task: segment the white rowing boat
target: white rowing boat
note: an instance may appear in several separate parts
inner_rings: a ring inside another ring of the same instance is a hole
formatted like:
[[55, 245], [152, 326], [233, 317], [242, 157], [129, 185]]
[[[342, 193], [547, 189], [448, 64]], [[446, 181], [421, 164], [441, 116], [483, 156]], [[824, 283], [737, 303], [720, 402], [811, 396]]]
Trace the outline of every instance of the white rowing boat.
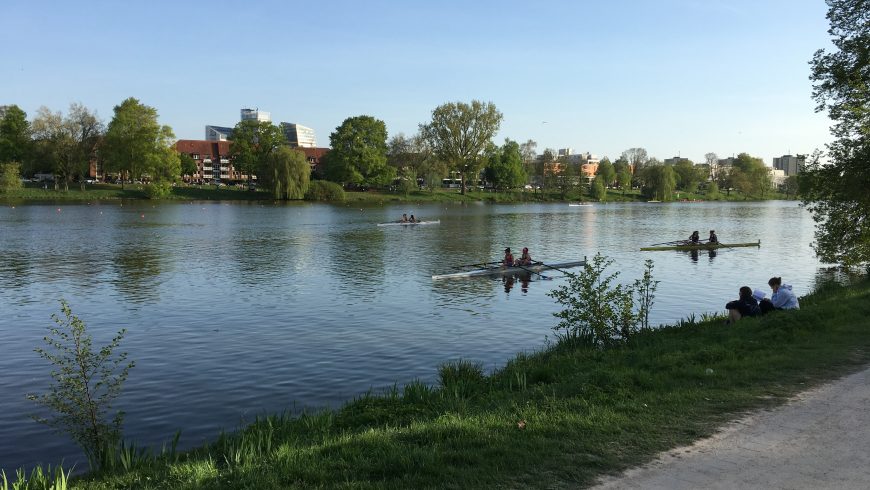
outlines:
[[403, 222], [394, 222], [378, 223], [377, 226], [395, 226], [393, 225], [401, 226], [424, 225], [440, 224], [440, 220], [434, 220], [430, 221], [425, 221]]
[[589, 203], [588, 203], [569, 203], [568, 205], [571, 207], [588, 207], [593, 205]]
[[532, 265], [519, 267], [505, 267], [497, 265], [496, 266], [454, 273], [437, 275], [432, 276], [432, 280], [476, 277], [504, 274], [514, 274], [528, 272], [537, 272], [560, 269], [570, 268], [585, 265], [585, 260], [574, 261], [548, 264], [536, 263]]

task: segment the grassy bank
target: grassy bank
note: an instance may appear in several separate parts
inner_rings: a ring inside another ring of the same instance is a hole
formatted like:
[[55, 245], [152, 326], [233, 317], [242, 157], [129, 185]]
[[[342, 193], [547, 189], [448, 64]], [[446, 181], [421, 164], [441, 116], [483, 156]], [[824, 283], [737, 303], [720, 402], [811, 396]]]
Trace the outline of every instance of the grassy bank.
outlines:
[[[712, 434], [717, 427], [745, 411], [779, 404], [795, 393], [870, 363], [870, 283], [865, 279], [849, 287], [829, 285], [802, 299], [800, 311], [780, 312], [727, 327], [722, 320], [690, 322], [640, 334], [628, 347], [604, 350], [558, 344], [537, 353], [520, 355], [496, 373], [485, 374], [471, 361], [442, 366], [437, 388], [417, 383], [360, 398], [335, 411], [292, 417], [279, 415], [266, 417], [236, 433], [221, 435], [215, 443], [186, 453], [132, 458], [128, 470], [89, 476], [72, 481], [72, 488], [277, 488], [300, 487], [353, 488], [542, 488], [590, 485], [596, 477], [645, 462], [658, 452]], [[541, 319], [542, 335], [556, 321]]]
[[[480, 201], [498, 203], [542, 202], [564, 202], [581, 200], [577, 193], [565, 195], [559, 192], [522, 190], [494, 192], [475, 190], [463, 195], [456, 189], [439, 189], [434, 191], [418, 190], [408, 194], [385, 191], [346, 192], [347, 202], [374, 203], [410, 202], [415, 203], [440, 202], [475, 202]], [[118, 184], [86, 184], [84, 191], [77, 183], [68, 190], [56, 190], [51, 186], [45, 188], [39, 183], [27, 183], [25, 188], [0, 194], [0, 201], [14, 203], [33, 201], [81, 201], [90, 202], [103, 200], [136, 199], [148, 199], [143, 184], [127, 184], [123, 190]], [[163, 200], [234, 201], [273, 201], [271, 194], [259, 190], [254, 192], [230, 186], [218, 187], [211, 185], [195, 186], [179, 185]], [[647, 201], [638, 190], [626, 191], [609, 190], [605, 202], [618, 202]], [[716, 198], [720, 201], [744, 201], [748, 198], [735, 191], [729, 196], [723, 192]], [[676, 199], [705, 200], [704, 193], [690, 194], [680, 193]], [[786, 199], [784, 195], [772, 193], [766, 199]], [[584, 196], [582, 200], [592, 200], [588, 196]]]

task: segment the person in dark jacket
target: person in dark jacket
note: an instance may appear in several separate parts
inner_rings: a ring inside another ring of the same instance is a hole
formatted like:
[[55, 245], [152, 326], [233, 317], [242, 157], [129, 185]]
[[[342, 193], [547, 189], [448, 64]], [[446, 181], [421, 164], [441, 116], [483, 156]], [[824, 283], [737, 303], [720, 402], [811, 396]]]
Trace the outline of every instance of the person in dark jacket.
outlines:
[[758, 301], [754, 298], [752, 289], [747, 286], [744, 286], [739, 289], [739, 299], [729, 302], [725, 306], [729, 313], [729, 319], [727, 323], [733, 323], [739, 320], [743, 317], [760, 315], [760, 311]]

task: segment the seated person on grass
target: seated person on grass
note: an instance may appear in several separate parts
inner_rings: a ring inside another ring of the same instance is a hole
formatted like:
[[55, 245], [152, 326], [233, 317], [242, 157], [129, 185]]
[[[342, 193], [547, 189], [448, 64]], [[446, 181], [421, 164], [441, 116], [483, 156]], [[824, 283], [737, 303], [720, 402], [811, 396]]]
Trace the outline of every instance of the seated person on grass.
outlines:
[[758, 301], [754, 298], [752, 289], [747, 286], [744, 286], [739, 289], [739, 299], [728, 302], [725, 306], [729, 313], [729, 320], [725, 323], [730, 324], [739, 320], [743, 317], [760, 315], [760, 311]]

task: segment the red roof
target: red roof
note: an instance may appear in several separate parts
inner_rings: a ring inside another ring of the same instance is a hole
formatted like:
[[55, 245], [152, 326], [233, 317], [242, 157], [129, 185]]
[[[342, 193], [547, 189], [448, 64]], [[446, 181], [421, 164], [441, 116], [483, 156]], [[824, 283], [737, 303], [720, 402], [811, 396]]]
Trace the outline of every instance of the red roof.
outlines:
[[192, 154], [198, 154], [202, 156], [210, 155], [213, 158], [218, 158], [220, 155], [225, 157], [229, 155], [229, 141], [188, 140], [178, 140], [174, 146], [179, 153]]

